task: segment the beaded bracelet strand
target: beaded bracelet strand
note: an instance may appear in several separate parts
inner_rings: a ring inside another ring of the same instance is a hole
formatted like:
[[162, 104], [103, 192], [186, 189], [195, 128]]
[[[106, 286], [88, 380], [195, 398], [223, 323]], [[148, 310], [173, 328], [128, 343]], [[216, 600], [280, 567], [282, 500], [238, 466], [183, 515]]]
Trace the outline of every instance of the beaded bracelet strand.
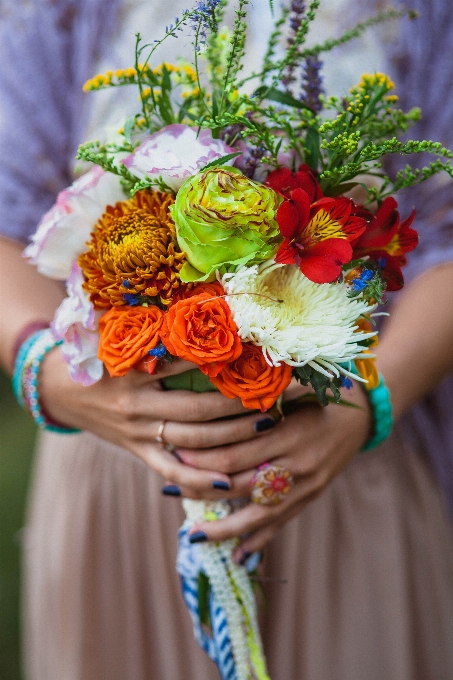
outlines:
[[[394, 422], [393, 417], [393, 410], [390, 392], [381, 373], [379, 375], [379, 384], [375, 388], [369, 389], [364, 389], [372, 408], [373, 420], [373, 432], [370, 438], [361, 449], [362, 452], [366, 452], [375, 448], [389, 437], [393, 427]], [[352, 373], [356, 375], [360, 375], [353, 362], [347, 368]]]
[[20, 405], [28, 411], [40, 428], [63, 434], [67, 434], [81, 432], [77, 429], [62, 427], [51, 421], [44, 413], [39, 403], [38, 380], [42, 362], [49, 351], [63, 342], [54, 340], [51, 330], [47, 328], [36, 331], [23, 342], [18, 351], [15, 363], [12, 382], [14, 394]]

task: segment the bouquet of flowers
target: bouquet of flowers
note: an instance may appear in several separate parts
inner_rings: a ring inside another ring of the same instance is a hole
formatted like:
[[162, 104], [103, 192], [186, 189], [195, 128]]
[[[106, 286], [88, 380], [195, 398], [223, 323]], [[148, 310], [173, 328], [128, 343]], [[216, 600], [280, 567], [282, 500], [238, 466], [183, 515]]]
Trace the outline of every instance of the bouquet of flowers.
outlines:
[[[164, 37], [147, 46], [137, 35], [135, 66], [96, 76], [86, 83], [85, 90], [137, 86], [141, 110], [128, 117], [113, 140], [82, 143], [78, 158], [92, 167], [59, 196], [54, 206], [43, 218], [26, 253], [43, 274], [66, 281], [68, 295], [56, 313], [52, 329], [73, 379], [88, 385], [100, 379], [105, 370], [115, 378], [135, 368], [153, 373], [161, 362], [182, 358], [196, 365], [193, 371], [165, 380], [168, 389], [218, 390], [228, 398], [239, 398], [247, 409], [282, 411], [282, 394], [293, 378], [312, 388], [321, 405], [342, 400], [342, 390], [358, 379], [370, 392], [380, 384], [371, 348], [378, 342], [373, 317], [386, 292], [401, 289], [407, 253], [418, 245], [413, 213], [401, 218], [393, 194], [444, 170], [453, 177], [452, 153], [435, 142], [397, 140], [420, 116], [420, 110], [400, 111], [390, 78], [380, 73], [365, 75], [343, 98], [327, 97], [322, 87], [320, 54], [359, 35], [370, 24], [411, 13], [391, 10], [360, 24], [339, 38], [306, 49], [305, 39], [320, 0], [293, 1], [277, 17], [260, 72], [241, 78], [245, 50], [247, 0], [238, 0], [233, 29], [222, 26], [227, 0], [201, 0], [165, 31]], [[232, 561], [233, 540], [218, 544], [190, 544], [189, 531], [196, 521], [221, 518], [232, 511], [229, 502], [183, 501], [188, 519], [180, 530], [178, 568], [198, 641], [218, 665], [223, 679], [268, 678], [257, 623], [254, 599], [247, 571]], [[265, 469], [252, 494], [257, 502], [279, 502], [292, 487], [286, 470]], [[176, 36], [187, 27], [193, 39], [193, 64], [178, 58], [175, 64], [155, 62], [155, 52], [163, 40]], [[429, 151], [439, 158], [423, 169], [406, 168], [390, 179], [381, 161], [388, 154], [410, 154]], [[285, 30], [288, 36], [285, 52], [280, 47]], [[296, 88], [300, 70], [303, 88]], [[363, 198], [354, 198], [359, 187]]]

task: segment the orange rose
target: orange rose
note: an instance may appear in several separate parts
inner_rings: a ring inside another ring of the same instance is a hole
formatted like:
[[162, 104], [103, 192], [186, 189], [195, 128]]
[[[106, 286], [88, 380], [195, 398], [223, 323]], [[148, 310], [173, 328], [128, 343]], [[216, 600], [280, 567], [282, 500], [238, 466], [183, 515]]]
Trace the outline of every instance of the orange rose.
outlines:
[[292, 368], [288, 365], [283, 363], [277, 367], [270, 366], [266, 361], [262, 352], [261, 348], [251, 343], [244, 343], [242, 353], [239, 358], [229, 364], [215, 377], [210, 378], [211, 382], [216, 386], [221, 393], [230, 398], [239, 397], [244, 407], [251, 409], [258, 409], [263, 412], [271, 408], [278, 398], [291, 382], [292, 374]]
[[139, 306], [122, 306], [112, 308], [102, 316], [99, 322], [100, 342], [98, 354], [99, 359], [104, 363], [111, 377], [118, 376], [123, 376], [136, 364], [147, 355], [148, 351], [154, 348], [160, 340], [160, 331], [164, 318], [164, 313], [156, 306], [145, 307]]
[[172, 299], [172, 304], [184, 299], [198, 295], [204, 292], [209, 293], [211, 297], [224, 296], [225, 292], [222, 286], [219, 282], [215, 281], [216, 282], [198, 284], [194, 287], [190, 288], [181, 288], [177, 290]]
[[218, 297], [214, 298], [213, 291], [209, 290], [182, 300], [171, 306], [165, 316], [161, 332], [161, 339], [164, 345], [171, 354], [199, 365], [201, 371], [210, 377], [217, 375], [226, 364], [238, 358], [242, 351], [242, 344], [238, 335], [236, 325], [232, 317], [231, 312], [224, 298]]

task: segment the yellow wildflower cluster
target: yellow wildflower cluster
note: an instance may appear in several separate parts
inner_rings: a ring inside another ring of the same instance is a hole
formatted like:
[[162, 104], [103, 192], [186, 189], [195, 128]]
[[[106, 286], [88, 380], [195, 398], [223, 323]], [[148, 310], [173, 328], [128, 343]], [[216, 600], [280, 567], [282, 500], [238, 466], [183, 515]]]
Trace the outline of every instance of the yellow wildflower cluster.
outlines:
[[[103, 74], [98, 74], [86, 81], [83, 87], [83, 91], [88, 91], [97, 90], [126, 81], [127, 82], [134, 82], [137, 75], [137, 68], [130, 67], [123, 69], [118, 69], [114, 71], [110, 70]], [[145, 72], [149, 70], [149, 64], [138, 64], [138, 70], [141, 72]]]
[[359, 83], [358, 88], [362, 90], [367, 90], [371, 88], [385, 86], [386, 91], [392, 90], [395, 86], [392, 80], [384, 73], [377, 72], [373, 74], [363, 74]]
[[176, 72], [177, 74], [180, 70], [180, 67], [167, 62], [164, 62], [159, 65], [153, 69], [153, 74], [158, 76], [162, 74], [164, 66], [166, 70], [170, 73]]

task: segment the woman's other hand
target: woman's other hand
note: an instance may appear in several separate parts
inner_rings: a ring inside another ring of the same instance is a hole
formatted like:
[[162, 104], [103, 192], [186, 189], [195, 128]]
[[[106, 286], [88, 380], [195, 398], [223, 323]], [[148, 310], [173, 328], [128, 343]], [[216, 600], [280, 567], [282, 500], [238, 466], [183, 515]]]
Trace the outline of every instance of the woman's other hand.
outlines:
[[[284, 523], [293, 517], [310, 501], [317, 497], [329, 483], [350, 461], [358, 452], [369, 436], [372, 422], [372, 418], [367, 398], [360, 386], [356, 385], [344, 397], [360, 408], [332, 404], [325, 408], [312, 404], [305, 405], [298, 412], [291, 414], [270, 431], [266, 438], [257, 438], [232, 445], [202, 452], [179, 448], [178, 453], [187, 465], [199, 468], [218, 470], [228, 475], [231, 481], [231, 491], [225, 494], [225, 498], [250, 497], [250, 483], [257, 467], [266, 461], [284, 466], [293, 476], [294, 484], [284, 501], [277, 505], [269, 506], [253, 503], [217, 522], [203, 522], [193, 527], [191, 531], [208, 540], [218, 541], [238, 536], [247, 536], [235, 552], [238, 561], [246, 554], [262, 549]], [[190, 489], [183, 488], [184, 495], [197, 498], [206, 497], [203, 493], [193, 494]]]

